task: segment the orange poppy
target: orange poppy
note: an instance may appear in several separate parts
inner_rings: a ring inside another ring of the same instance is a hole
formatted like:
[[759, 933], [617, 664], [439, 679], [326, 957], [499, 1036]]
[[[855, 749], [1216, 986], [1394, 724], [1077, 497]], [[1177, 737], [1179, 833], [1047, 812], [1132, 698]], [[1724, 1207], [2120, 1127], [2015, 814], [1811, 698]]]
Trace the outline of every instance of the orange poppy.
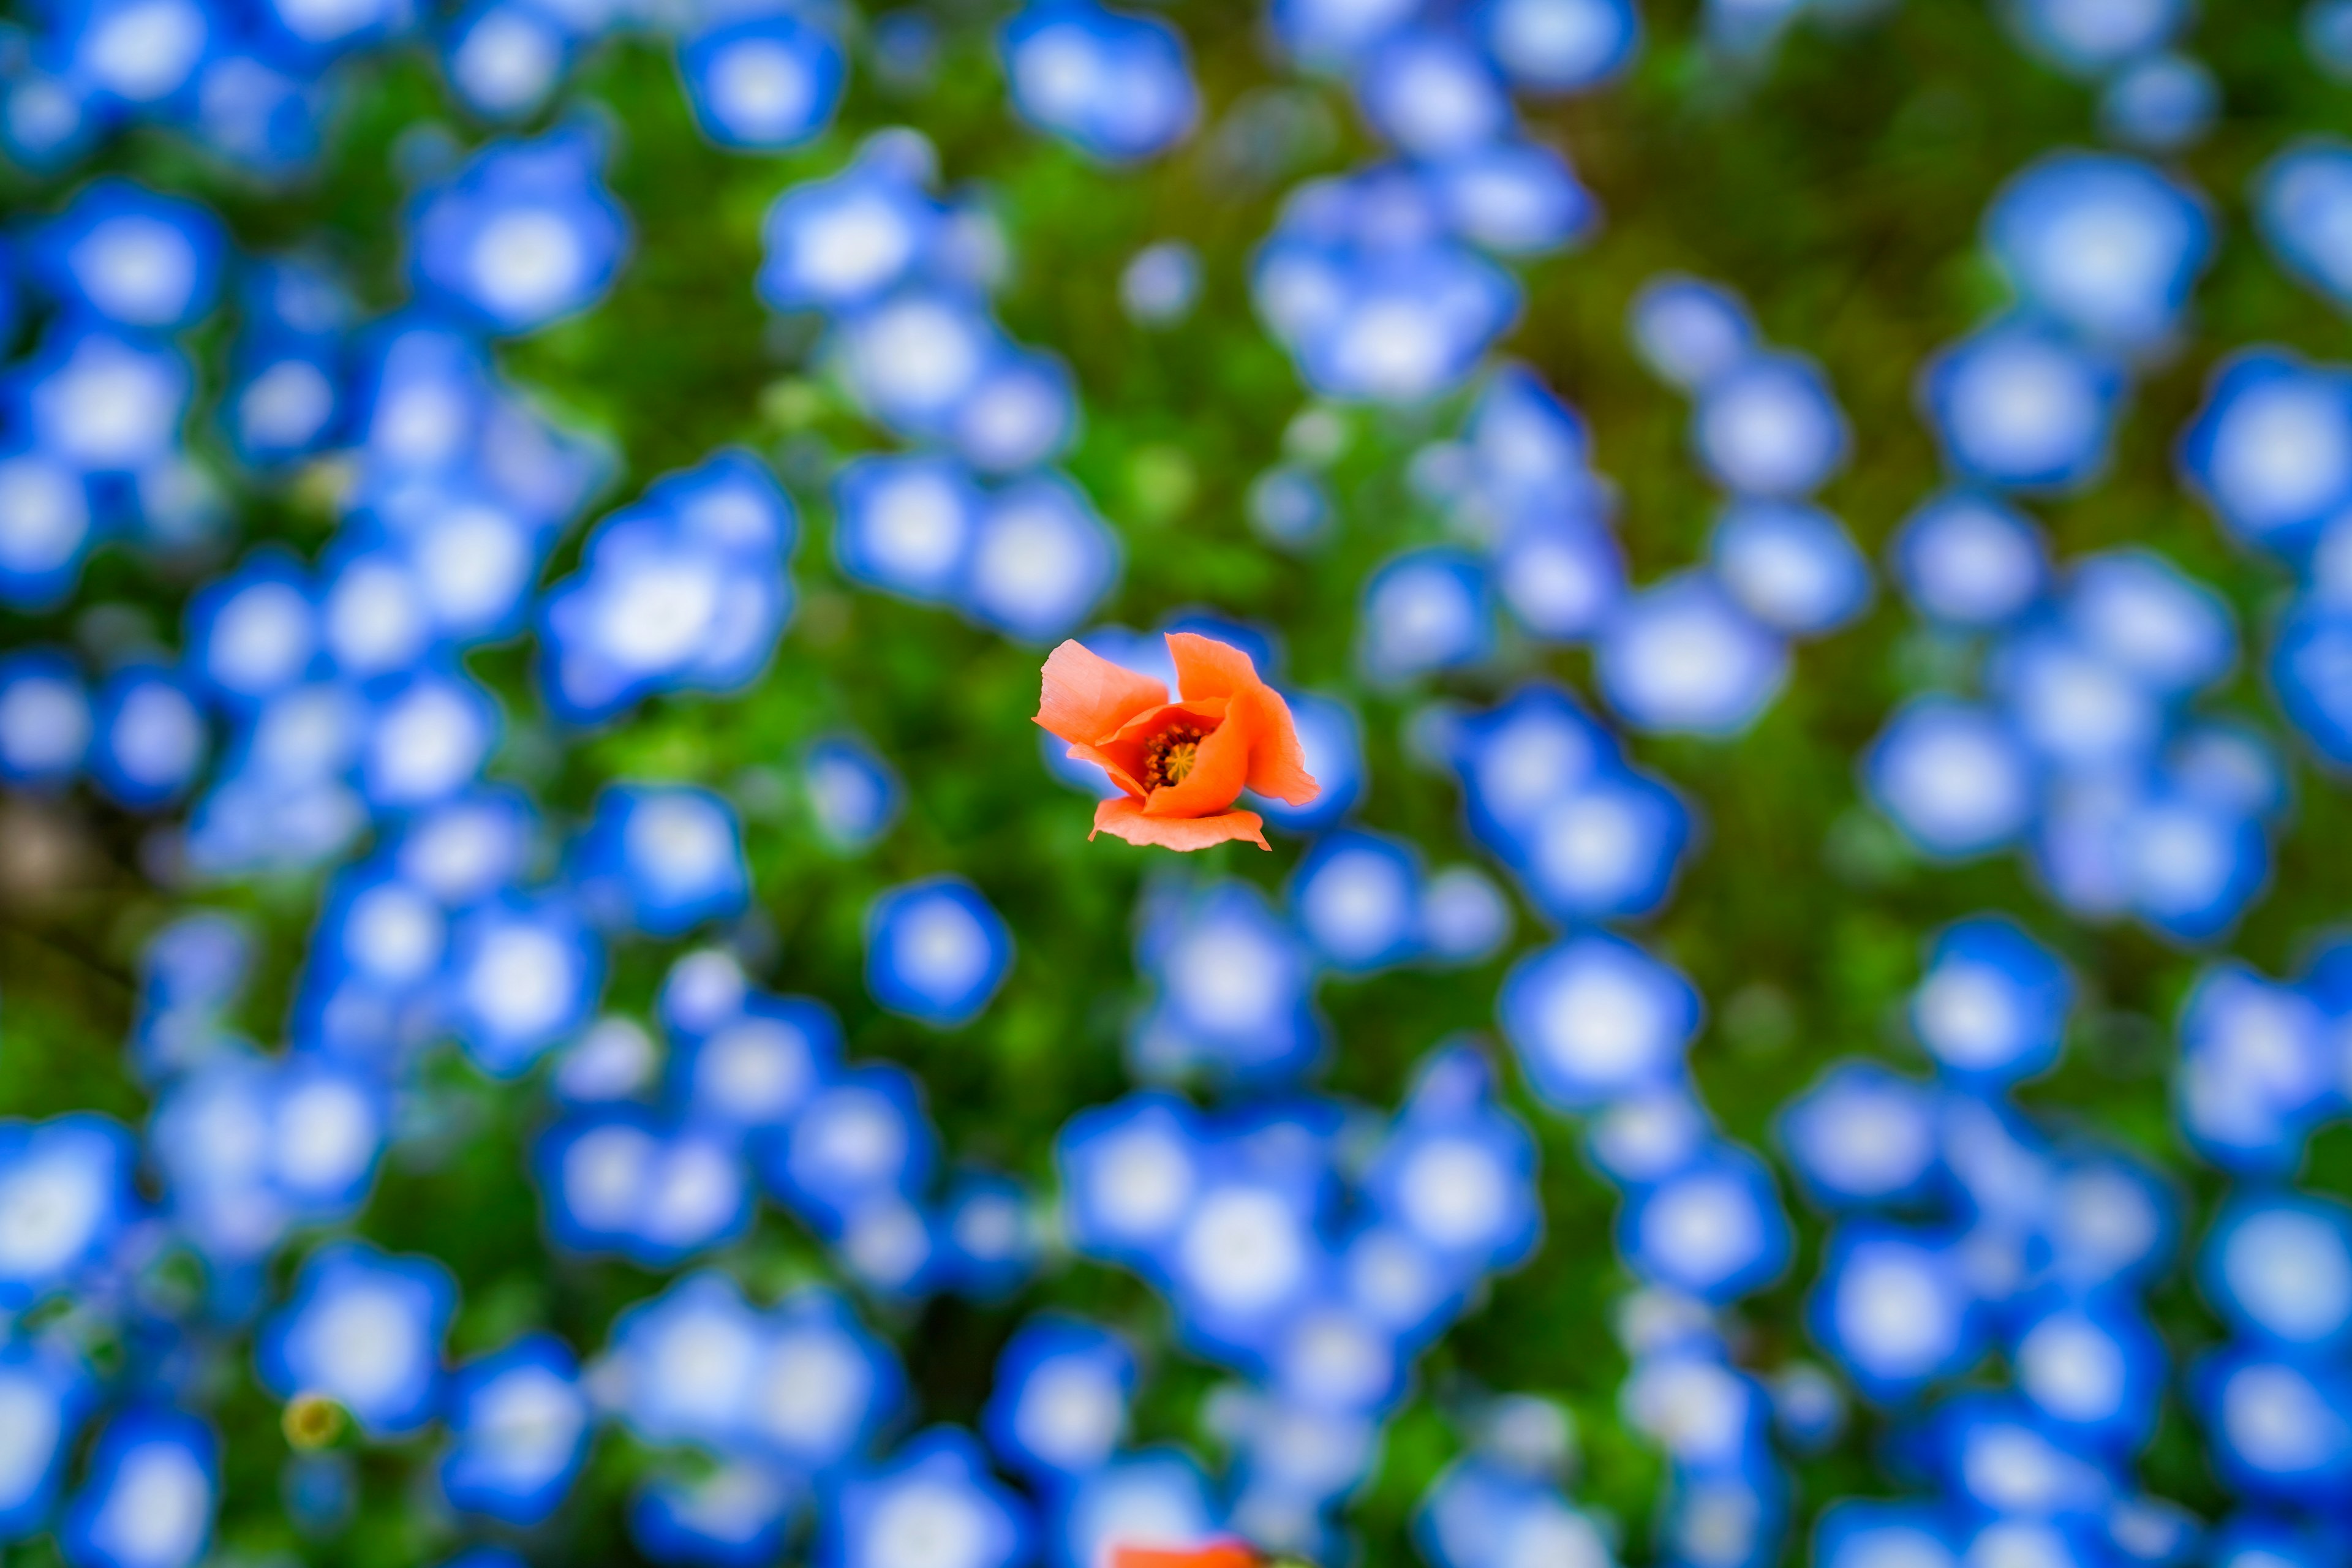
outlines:
[[1229, 1542], [1201, 1548], [1170, 1550], [1117, 1546], [1112, 1551], [1111, 1568], [1257, 1568], [1259, 1560], [1254, 1550], [1239, 1542]]
[[1069, 756], [1100, 765], [1123, 793], [1097, 806], [1092, 837], [1105, 831], [1135, 844], [1189, 851], [1239, 838], [1267, 848], [1258, 814], [1234, 806], [1244, 787], [1295, 805], [1315, 800], [1320, 786], [1306, 771], [1304, 752], [1287, 704], [1259, 676], [1244, 651], [1196, 633], [1167, 633], [1181, 694], [1172, 702], [1163, 684], [1100, 658], [1072, 639], [1055, 648], [1043, 667], [1041, 705], [1034, 721], [1069, 744]]

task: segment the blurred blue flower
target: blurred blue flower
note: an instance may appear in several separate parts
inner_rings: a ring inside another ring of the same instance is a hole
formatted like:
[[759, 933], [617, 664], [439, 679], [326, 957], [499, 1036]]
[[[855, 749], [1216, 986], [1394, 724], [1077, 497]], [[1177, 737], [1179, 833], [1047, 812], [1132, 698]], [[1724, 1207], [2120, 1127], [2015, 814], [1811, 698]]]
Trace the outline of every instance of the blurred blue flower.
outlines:
[[591, 307], [609, 289], [626, 257], [631, 238], [626, 216], [601, 182], [604, 150], [596, 132], [578, 128], [553, 132], [534, 141], [493, 143], [445, 182], [420, 195], [413, 217], [411, 279], [424, 297], [466, 313], [493, 332], [514, 334], [531, 331]]
[[338, 1241], [324, 1245], [305, 1260], [287, 1302], [263, 1323], [255, 1342], [256, 1369], [264, 1385], [282, 1399], [319, 1395], [337, 1402], [372, 1439], [397, 1438], [421, 1427], [439, 1412], [443, 1391], [442, 1344], [458, 1292], [446, 1267], [429, 1258], [394, 1258], [362, 1242]]
[[1190, 134], [1201, 112], [1183, 37], [1170, 24], [1156, 16], [1115, 11], [1086, 0], [1038, 0], [1004, 23], [999, 43], [1013, 105], [1028, 122], [1110, 163], [1129, 163], [1165, 153]]
[[693, 32], [680, 42], [677, 68], [689, 105], [703, 133], [723, 147], [772, 153], [797, 146], [820, 134], [830, 122], [845, 86], [845, 66], [840, 44], [825, 30], [788, 10], [745, 16]]
[[979, 890], [959, 878], [944, 877], [905, 885], [877, 897], [866, 911], [866, 987], [880, 1005], [938, 1028], [957, 1028], [979, 1016], [1000, 987], [1014, 956], [1010, 931]]

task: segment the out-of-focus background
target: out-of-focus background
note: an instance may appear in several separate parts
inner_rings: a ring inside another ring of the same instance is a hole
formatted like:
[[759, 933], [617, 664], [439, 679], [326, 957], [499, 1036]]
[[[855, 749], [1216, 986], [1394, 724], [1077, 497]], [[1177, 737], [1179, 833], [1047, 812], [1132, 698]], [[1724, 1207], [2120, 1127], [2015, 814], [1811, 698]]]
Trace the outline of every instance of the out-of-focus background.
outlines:
[[[2342, 948], [2352, 710], [2352, 4], [2142, 0], [1120, 0], [855, 7], [827, 0], [29, 0], [0, 43], [0, 1560], [83, 1568], [821, 1563], [844, 1568], [1109, 1568], [1110, 1547], [1241, 1538], [1323, 1563], [1513, 1568], [2342, 1563], [2352, 1520], [2352, 948]], [[1163, 679], [1170, 627], [1233, 641], [1292, 700], [1323, 800], [1265, 809], [1273, 846], [1178, 856], [1085, 837], [1102, 782], [1032, 727], [1041, 659], [1064, 637]]]

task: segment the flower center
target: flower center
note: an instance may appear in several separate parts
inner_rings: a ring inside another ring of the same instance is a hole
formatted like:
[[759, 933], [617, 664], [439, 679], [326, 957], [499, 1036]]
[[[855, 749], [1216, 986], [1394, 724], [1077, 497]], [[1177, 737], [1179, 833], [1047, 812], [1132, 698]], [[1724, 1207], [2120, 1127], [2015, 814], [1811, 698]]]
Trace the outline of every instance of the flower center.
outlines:
[[1193, 769], [1205, 731], [1192, 724], [1176, 724], [1160, 733], [1146, 744], [1142, 782], [1148, 791], [1181, 784]]

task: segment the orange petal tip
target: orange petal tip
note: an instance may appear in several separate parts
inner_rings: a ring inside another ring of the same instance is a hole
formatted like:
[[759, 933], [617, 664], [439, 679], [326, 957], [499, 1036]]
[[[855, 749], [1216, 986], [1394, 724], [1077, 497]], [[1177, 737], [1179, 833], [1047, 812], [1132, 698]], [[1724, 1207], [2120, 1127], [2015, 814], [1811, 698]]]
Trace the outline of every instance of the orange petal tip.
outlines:
[[1140, 847], [1159, 847], [1188, 853], [1230, 841], [1247, 841], [1270, 851], [1262, 831], [1263, 820], [1256, 813], [1237, 809], [1209, 816], [1186, 817], [1146, 816], [1142, 801], [1128, 795], [1099, 802], [1089, 838], [1105, 832]]

